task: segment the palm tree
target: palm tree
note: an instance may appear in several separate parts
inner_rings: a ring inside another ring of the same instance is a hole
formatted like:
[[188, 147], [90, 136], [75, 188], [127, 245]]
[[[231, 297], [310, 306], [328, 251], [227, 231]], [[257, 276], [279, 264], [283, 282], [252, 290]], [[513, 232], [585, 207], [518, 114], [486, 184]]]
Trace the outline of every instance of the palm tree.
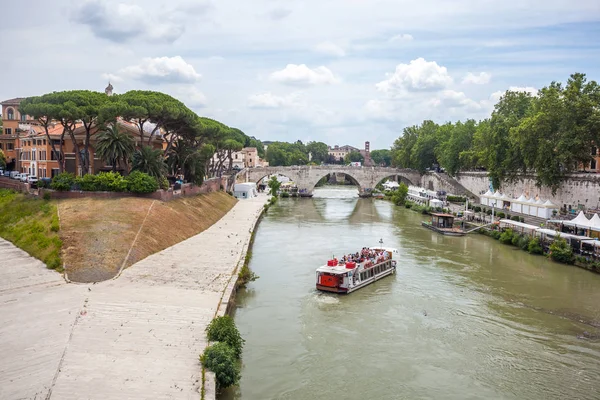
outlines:
[[158, 179], [164, 176], [166, 165], [164, 161], [162, 149], [154, 149], [149, 146], [142, 146], [141, 148], [137, 149], [133, 155], [133, 166], [132, 170], [137, 170], [148, 174]]
[[99, 133], [97, 137], [96, 152], [97, 155], [108, 164], [112, 165], [112, 169], [115, 173], [121, 161], [126, 165], [134, 151], [134, 143], [133, 139], [128, 133], [121, 131], [116, 122]]

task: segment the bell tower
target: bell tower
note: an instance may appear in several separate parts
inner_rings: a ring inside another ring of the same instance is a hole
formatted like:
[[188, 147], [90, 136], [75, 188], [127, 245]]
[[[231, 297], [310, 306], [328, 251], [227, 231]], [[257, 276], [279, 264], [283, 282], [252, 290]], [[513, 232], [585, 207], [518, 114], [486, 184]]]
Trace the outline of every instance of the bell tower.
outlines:
[[105, 94], [108, 96], [112, 96], [113, 92], [113, 87], [109, 80], [109, 82], [108, 85], [105, 90]]

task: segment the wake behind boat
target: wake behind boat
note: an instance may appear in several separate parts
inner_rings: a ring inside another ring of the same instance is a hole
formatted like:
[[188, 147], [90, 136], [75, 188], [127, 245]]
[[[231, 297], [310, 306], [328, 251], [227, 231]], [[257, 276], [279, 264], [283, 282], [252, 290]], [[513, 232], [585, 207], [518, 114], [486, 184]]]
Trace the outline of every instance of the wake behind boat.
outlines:
[[365, 247], [359, 252], [352, 254], [345, 255], [339, 260], [335, 257], [327, 262], [327, 265], [317, 268], [316, 273], [316, 287], [318, 290], [336, 293], [350, 293], [396, 272], [396, 262], [393, 256], [398, 254], [398, 250], [389, 248], [377, 247], [369, 248]]

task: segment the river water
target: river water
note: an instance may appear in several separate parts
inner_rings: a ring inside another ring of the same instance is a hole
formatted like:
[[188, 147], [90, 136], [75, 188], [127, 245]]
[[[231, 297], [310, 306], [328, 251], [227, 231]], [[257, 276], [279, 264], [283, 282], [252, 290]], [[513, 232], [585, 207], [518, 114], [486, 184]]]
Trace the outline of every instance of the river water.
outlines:
[[[250, 267], [261, 277], [239, 293], [235, 319], [245, 341], [241, 386], [223, 395], [227, 399], [545, 399], [600, 399], [600, 276], [578, 268], [557, 264], [478, 234], [455, 238], [442, 236], [419, 226], [424, 216], [382, 200], [359, 199], [355, 187], [327, 187], [315, 190], [313, 199], [282, 199], [270, 209], [258, 228]], [[387, 246], [401, 250], [397, 273], [345, 297], [315, 292], [315, 269], [333, 255], [339, 256], [366, 246], [376, 245], [381, 237]]]

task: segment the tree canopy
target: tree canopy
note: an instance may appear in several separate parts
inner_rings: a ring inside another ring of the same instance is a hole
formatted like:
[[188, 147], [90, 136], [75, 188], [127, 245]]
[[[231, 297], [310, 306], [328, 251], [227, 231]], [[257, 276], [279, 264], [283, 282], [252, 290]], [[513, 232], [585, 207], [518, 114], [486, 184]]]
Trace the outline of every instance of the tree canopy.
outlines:
[[[25, 99], [21, 102], [20, 111], [34, 118], [44, 128], [56, 160], [60, 160], [60, 171], [64, 171], [63, 142], [66, 134], [71, 137], [83, 173], [89, 172], [91, 163], [90, 150], [94, 128], [98, 127], [101, 155], [114, 165], [120, 162], [127, 165], [126, 156], [133, 152], [126, 143], [120, 150], [114, 147], [119, 143], [123, 144], [122, 136], [117, 139], [117, 134], [108, 135], [106, 126], [111, 125], [119, 118], [134, 124], [138, 128], [137, 153], [137, 166], [146, 162], [158, 162], [155, 156], [159, 154], [162, 162], [167, 161], [168, 171], [174, 175], [182, 173], [189, 181], [201, 182], [205, 175], [216, 176], [227, 163], [231, 167], [232, 153], [246, 147], [256, 147], [259, 155], [264, 155], [264, 147], [258, 139], [248, 136], [239, 129], [231, 128], [220, 122], [197, 115], [180, 101], [166, 94], [160, 92], [136, 90], [117, 95], [107, 96], [103, 93], [79, 90], [50, 93]], [[63, 127], [59, 148], [50, 137], [49, 128], [53, 122], [59, 122]], [[150, 152], [145, 146], [149, 146], [159, 134], [166, 144], [162, 150]], [[83, 140], [76, 141], [74, 132], [77, 124], [82, 125], [85, 133]], [[162, 175], [163, 167], [156, 167], [154, 175]]]
[[496, 104], [490, 118], [477, 122], [473, 120], [438, 125], [431, 121], [425, 121], [420, 125], [405, 128], [402, 135], [394, 143], [392, 150], [392, 162], [395, 166], [423, 170], [438, 164], [452, 176], [462, 170], [481, 168], [487, 170], [495, 188], [500, 188], [502, 183], [516, 180], [521, 173], [535, 173], [537, 185], [549, 187], [555, 192], [568, 174], [586, 168], [592, 160], [592, 148], [600, 147], [600, 89], [596, 81], [587, 81], [586, 74], [576, 73], [570, 76], [565, 86], [555, 81], [541, 89], [535, 96], [523, 91], [507, 91]]

